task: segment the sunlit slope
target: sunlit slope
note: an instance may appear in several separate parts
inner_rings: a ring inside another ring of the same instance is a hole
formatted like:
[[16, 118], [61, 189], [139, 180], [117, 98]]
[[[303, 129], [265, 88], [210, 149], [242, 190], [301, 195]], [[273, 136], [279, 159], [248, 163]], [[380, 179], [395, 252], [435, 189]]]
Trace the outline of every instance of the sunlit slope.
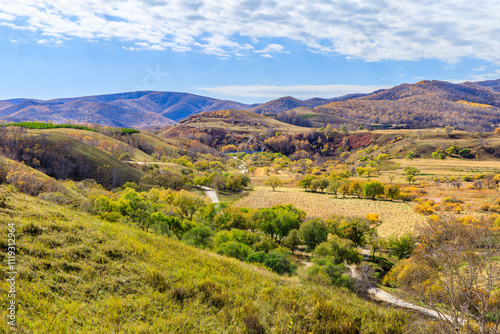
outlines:
[[[362, 300], [344, 290], [314, 286], [276, 275], [265, 270], [193, 248], [174, 240], [115, 223], [106, 223], [84, 214], [58, 207], [25, 195], [9, 192], [8, 188], [0, 187], [0, 192], [8, 196], [7, 207], [0, 209], [0, 233], [7, 236], [7, 223], [15, 223], [17, 244], [17, 319], [19, 332], [42, 333], [283, 333], [290, 329], [295, 333], [402, 333], [406, 317], [403, 311], [394, 311]], [[2, 269], [0, 303], [7, 305], [7, 293], [6, 272]], [[6, 239], [1, 238], [0, 255], [5, 259]], [[0, 331], [8, 332], [6, 321], [1, 321]], [[2, 318], [6, 317], [6, 309], [2, 308]]]

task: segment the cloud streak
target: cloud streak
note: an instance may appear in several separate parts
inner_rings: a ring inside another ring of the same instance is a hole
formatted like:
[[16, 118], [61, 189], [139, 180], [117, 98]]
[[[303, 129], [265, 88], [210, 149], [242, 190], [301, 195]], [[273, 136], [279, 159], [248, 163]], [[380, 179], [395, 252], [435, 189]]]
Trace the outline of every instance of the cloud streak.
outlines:
[[375, 85], [292, 85], [288, 86], [266, 85], [229, 85], [227, 86], [203, 87], [197, 87], [198, 90], [211, 92], [210, 93], [224, 96], [254, 98], [276, 98], [284, 96], [293, 96], [297, 98], [306, 99], [315, 97], [330, 98], [341, 96], [354, 93], [369, 93], [381, 89], [389, 88], [389, 86]]
[[266, 57], [284, 50], [273, 39], [286, 39], [295, 41], [312, 51], [330, 54], [338, 54], [367, 61], [394, 60], [415, 60], [425, 58], [439, 59], [454, 63], [464, 56], [500, 63], [500, 22], [498, 18], [500, 2], [493, 0], [484, 0], [479, 7], [475, 1], [463, 0], [424, 1], [376, 0], [313, 0], [306, 2], [301, 0], [273, 1], [251, 0], [241, 1], [219, 0], [129, 0], [125, 1], [107, 0], [16, 0], [0, 0], [0, 24], [20, 32], [36, 31], [35, 39], [58, 41], [74, 38], [88, 40], [115, 39], [123, 42], [125, 48], [136, 49], [172, 50], [182, 52], [193, 50], [222, 57], [259, 55]]

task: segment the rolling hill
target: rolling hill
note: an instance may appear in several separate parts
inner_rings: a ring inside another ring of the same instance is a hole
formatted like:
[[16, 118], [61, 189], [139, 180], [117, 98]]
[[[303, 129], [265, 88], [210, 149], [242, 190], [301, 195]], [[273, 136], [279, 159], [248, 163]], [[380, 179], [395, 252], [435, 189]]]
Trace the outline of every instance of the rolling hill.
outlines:
[[[298, 108], [315, 108], [315, 112], [334, 114], [336, 123], [374, 125], [395, 125], [410, 128], [444, 126], [449, 125], [462, 130], [490, 131], [500, 123], [500, 80], [495, 80], [457, 84], [441, 81], [423, 81], [413, 84], [404, 84], [388, 89], [377, 91], [370, 94], [352, 94], [330, 99], [316, 98], [301, 100], [288, 96], [277, 99], [258, 105], [250, 105], [228, 100], [223, 100], [186, 93], [145, 91], [81, 97], [55, 99], [46, 101], [20, 98], [0, 101], [0, 121], [50, 121], [61, 123], [72, 121], [83, 123], [97, 123], [105, 126], [158, 129], [170, 125], [199, 113], [222, 110], [249, 110], [256, 114], [277, 114]], [[316, 125], [321, 125], [317, 117]]]
[[346, 99], [351, 99], [366, 95], [367, 94], [352, 94], [343, 96], [330, 99], [314, 98], [306, 100], [301, 100], [288, 96], [273, 100], [257, 106], [256, 106], [249, 110], [258, 114], [273, 114], [282, 112], [290, 110], [301, 107], [313, 108], [322, 105], [326, 104], [330, 102], [348, 100]]
[[83, 97], [56, 99], [44, 101], [29, 99], [14, 99], [6, 101], [0, 101], [0, 119], [9, 122], [36, 121], [52, 121], [58, 123], [64, 123], [70, 121], [75, 121], [81, 123], [96, 123], [106, 126], [140, 128], [160, 128], [164, 126], [173, 124], [177, 121], [199, 112], [228, 109], [250, 109], [252, 106], [231, 101], [227, 101], [185, 93], [165, 92], [135, 92]]
[[456, 84], [440, 81], [422, 81], [415, 84], [403, 84], [390, 89], [380, 91], [364, 96], [343, 101], [331, 102], [325, 105], [317, 107], [318, 112], [328, 113], [367, 125], [380, 124], [391, 125], [395, 124], [409, 128], [441, 127], [449, 125], [461, 130], [486, 131], [491, 131], [500, 124], [500, 94], [491, 88], [496, 85], [484, 82]]
[[[296, 333], [403, 333], [409, 322], [409, 313], [368, 302], [341, 288], [319, 285], [275, 274], [265, 269], [192, 247], [172, 238], [145, 232], [126, 224], [105, 222], [94, 216], [16, 192], [0, 184], [0, 194], [7, 198], [5, 206], [0, 208], [1, 234], [9, 234], [7, 222], [16, 226], [16, 260], [18, 275], [16, 281], [17, 333], [256, 333], [285, 333], [290, 328]], [[1, 291], [8, 291], [7, 273], [2, 273]], [[0, 329], [3, 334], [10, 331], [7, 321], [1, 321]], [[7, 257], [7, 238], [0, 249], [0, 256]], [[9, 302], [8, 293], [1, 293], [0, 300], [5, 306]], [[5, 319], [8, 311], [4, 308], [1, 312]]]

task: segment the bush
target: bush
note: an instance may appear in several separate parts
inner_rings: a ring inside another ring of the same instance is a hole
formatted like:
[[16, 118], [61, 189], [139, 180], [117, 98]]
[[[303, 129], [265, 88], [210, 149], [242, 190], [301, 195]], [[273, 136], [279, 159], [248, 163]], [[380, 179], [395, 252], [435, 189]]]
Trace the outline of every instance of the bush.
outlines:
[[296, 271], [297, 267], [290, 259], [289, 255], [275, 252], [270, 252], [272, 253], [267, 254], [263, 264], [265, 265], [275, 272], [279, 274], [284, 274], [286, 273], [291, 274]]
[[38, 197], [46, 201], [54, 203], [60, 205], [64, 205], [68, 204], [70, 200], [67, 196], [60, 192], [51, 192], [49, 193], [40, 193]]
[[485, 203], [483, 204], [481, 204], [480, 209], [482, 211], [489, 211], [490, 207], [490, 205]]
[[221, 255], [237, 258], [235, 259], [242, 260], [242, 261], [247, 259], [252, 250], [249, 246], [240, 242], [234, 241], [230, 241], [220, 245], [216, 252]]

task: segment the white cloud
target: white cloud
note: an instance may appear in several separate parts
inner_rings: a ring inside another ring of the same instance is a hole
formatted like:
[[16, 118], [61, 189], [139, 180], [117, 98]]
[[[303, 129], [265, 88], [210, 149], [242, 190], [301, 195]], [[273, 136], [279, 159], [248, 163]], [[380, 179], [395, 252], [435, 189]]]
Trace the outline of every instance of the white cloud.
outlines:
[[262, 98], [276, 98], [284, 96], [293, 96], [297, 98], [306, 99], [315, 97], [330, 98], [355, 93], [370, 93], [377, 90], [389, 88], [389, 86], [379, 85], [295, 85], [287, 86], [265, 85], [230, 85], [226, 86], [204, 87], [197, 87], [198, 90], [211, 92], [210, 93], [224, 96]]
[[[254, 49], [260, 55], [268, 57], [278, 52], [284, 52], [283, 45], [271, 42], [276, 38], [293, 40], [304, 45], [312, 51], [374, 61], [389, 59], [398, 60], [414, 60], [424, 58], [442, 59], [453, 64], [463, 57], [472, 57], [500, 63], [500, 22], [498, 18], [500, 2], [496, 0], [483, 0], [479, 6], [476, 1], [464, 0], [421, 1], [379, 0], [312, 0], [305, 2], [301, 0], [273, 1], [249, 0], [244, 1], [214, 0], [72, 0], [0, 0], [0, 24], [17, 29], [35, 29], [40, 39], [63, 40], [69, 38], [80, 38], [89, 40], [106, 39], [119, 39], [127, 49], [145, 48], [162, 50], [167, 48], [182, 52], [195, 50], [224, 57], [240, 54], [250, 54]], [[265, 42], [269, 44], [262, 49], [258, 46]]]

